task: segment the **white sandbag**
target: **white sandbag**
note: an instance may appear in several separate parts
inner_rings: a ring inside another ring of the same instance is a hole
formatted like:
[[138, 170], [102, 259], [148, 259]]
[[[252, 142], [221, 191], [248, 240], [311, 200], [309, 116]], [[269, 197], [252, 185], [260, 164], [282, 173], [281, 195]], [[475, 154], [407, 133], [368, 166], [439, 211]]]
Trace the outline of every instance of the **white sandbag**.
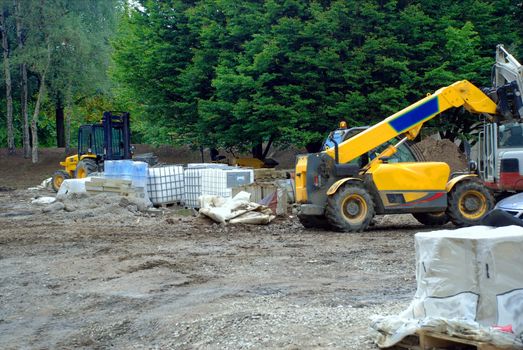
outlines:
[[52, 178], [51, 177], [41, 181], [43, 182], [39, 185], [34, 187], [29, 187], [28, 190], [35, 190], [50, 189], [51, 187]]
[[56, 198], [55, 197], [45, 196], [41, 196], [43, 197], [36, 198], [31, 201], [32, 204], [43, 205], [54, 203], [56, 200]]
[[200, 208], [199, 212], [204, 215], [209, 217], [215, 221], [221, 223], [234, 223], [257, 224], [267, 224], [275, 218], [270, 209], [257, 203], [249, 202], [250, 194], [242, 191], [232, 198], [224, 198], [217, 196], [207, 196], [209, 195], [200, 196]]

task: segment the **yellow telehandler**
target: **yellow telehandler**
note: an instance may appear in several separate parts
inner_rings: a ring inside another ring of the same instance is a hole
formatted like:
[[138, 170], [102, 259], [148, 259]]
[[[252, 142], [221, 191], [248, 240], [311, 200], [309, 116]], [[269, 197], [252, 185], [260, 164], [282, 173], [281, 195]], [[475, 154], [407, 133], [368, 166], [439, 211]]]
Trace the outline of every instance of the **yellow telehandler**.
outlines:
[[[341, 231], [349, 232], [366, 230], [375, 215], [386, 214], [411, 213], [420, 222], [427, 225], [439, 225], [451, 221], [458, 226], [477, 225], [494, 205], [493, 196], [475, 173], [464, 173], [450, 178], [450, 167], [444, 162], [394, 162], [392, 156], [403, 143], [416, 137], [424, 123], [450, 108], [463, 107], [472, 113], [497, 114], [497, 104], [481, 90], [468, 81], [459, 81], [449, 86], [445, 87], [394, 114], [377, 124], [340, 143], [332, 139], [333, 146], [319, 153], [301, 155], [297, 157], [295, 182], [298, 217], [305, 227], [328, 227]], [[375, 158], [363, 164], [355, 160], [397, 137], [402, 137], [397, 144], [389, 146]], [[498, 104], [507, 105], [507, 101], [502, 101], [506, 93], [496, 97]]]

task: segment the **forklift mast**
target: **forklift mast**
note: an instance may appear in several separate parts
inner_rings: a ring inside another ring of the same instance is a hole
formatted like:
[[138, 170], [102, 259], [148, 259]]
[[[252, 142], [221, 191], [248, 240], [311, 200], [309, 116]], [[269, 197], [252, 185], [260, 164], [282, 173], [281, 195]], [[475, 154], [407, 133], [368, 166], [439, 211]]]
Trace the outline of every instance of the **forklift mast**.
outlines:
[[121, 115], [112, 114], [117, 112], [108, 111], [103, 113], [102, 122], [104, 133], [104, 159], [107, 160], [128, 159], [132, 158], [131, 146], [130, 115], [128, 112], [121, 112]]

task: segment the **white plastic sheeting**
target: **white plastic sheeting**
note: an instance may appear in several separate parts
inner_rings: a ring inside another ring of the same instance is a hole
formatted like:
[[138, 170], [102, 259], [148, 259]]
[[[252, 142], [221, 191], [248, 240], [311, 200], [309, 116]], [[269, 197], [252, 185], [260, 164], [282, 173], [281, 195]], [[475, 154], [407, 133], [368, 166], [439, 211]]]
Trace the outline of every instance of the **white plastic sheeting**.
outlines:
[[87, 178], [73, 179], [66, 179], [63, 181], [57, 194], [57, 197], [69, 194], [76, 193], [86, 193], [86, 189], [85, 184], [86, 182], [91, 180], [91, 177], [85, 177]]
[[220, 223], [224, 223], [228, 222], [234, 224], [234, 223], [255, 224], [267, 224], [275, 218], [271, 210], [267, 207], [250, 201], [250, 194], [246, 192], [240, 192], [232, 198], [226, 198], [215, 196], [205, 195], [200, 197], [200, 208], [199, 212], [204, 215], [209, 217], [215, 221]]
[[460, 322], [468, 329], [480, 329], [484, 333], [491, 326], [506, 326], [511, 325], [514, 333], [510, 341], [519, 345], [523, 331], [523, 257], [523, 228], [512, 226], [498, 228], [482, 226], [477, 226], [460, 229], [418, 233], [415, 237], [417, 291], [408, 309], [399, 315], [390, 317], [376, 317], [372, 327], [379, 331], [378, 344], [382, 347], [391, 346], [425, 324], [437, 321], [446, 325], [450, 322], [457, 326]]
[[50, 189], [51, 187], [52, 178], [50, 177], [44, 180], [43, 180], [41, 184], [33, 187], [29, 187], [28, 190], [35, 190]]

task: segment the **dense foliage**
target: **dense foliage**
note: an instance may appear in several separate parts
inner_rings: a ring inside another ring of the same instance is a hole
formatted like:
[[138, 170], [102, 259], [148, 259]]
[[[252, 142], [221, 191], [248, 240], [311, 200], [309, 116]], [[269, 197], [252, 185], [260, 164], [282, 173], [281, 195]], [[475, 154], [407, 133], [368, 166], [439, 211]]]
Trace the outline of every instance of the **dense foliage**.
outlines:
[[[69, 106], [74, 115], [71, 134], [75, 135], [75, 126], [88, 115], [94, 115], [109, 107], [132, 111], [134, 135], [149, 143], [176, 142], [198, 146], [247, 149], [268, 141], [281, 145], [314, 146], [344, 118], [350, 126], [371, 124], [421, 98], [427, 93], [461, 79], [468, 79], [480, 86], [489, 85], [496, 44], [502, 43], [518, 58], [523, 59], [523, 2], [510, 0], [421, 1], [417, 0], [264, 0], [162, 0], [109, 1], [105, 0], [67, 1], [61, 0], [1, 0], [7, 22], [13, 80], [16, 139], [20, 145], [21, 124], [19, 114], [19, 64], [26, 61], [29, 71], [29, 106], [35, 106], [47, 46], [52, 52], [44, 100], [38, 127], [45, 144], [55, 141], [58, 109]], [[454, 111], [442, 118], [436, 118], [435, 124], [452, 138], [462, 132], [467, 133], [476, 117]], [[22, 4], [24, 25], [27, 29], [26, 48], [17, 47], [14, 5], [18, 1]], [[5, 144], [5, 89], [1, 86], [0, 141]], [[109, 40], [112, 40], [112, 63], [108, 69]], [[115, 34], [112, 24], [115, 13], [120, 17]], [[106, 77], [109, 71], [113, 86], [108, 88]]]
[[[10, 90], [12, 98], [12, 108], [14, 112], [15, 138], [17, 146], [22, 144], [24, 124], [24, 113], [32, 121], [39, 137], [32, 137], [32, 145], [43, 144], [64, 147], [66, 140], [66, 127], [75, 128], [82, 118], [73, 118], [77, 111], [84, 111], [89, 101], [100, 99], [109, 88], [108, 69], [111, 48], [109, 38], [115, 32], [117, 15], [121, 10], [118, 0], [75, 0], [71, 1], [59, 0], [1, 0], [0, 9], [3, 18], [0, 35], [3, 41], [3, 64], [2, 77], [5, 82], [0, 89], [2, 99], [0, 119], [0, 140], [4, 144], [7, 137], [5, 127], [8, 116], [5, 97]], [[11, 84], [8, 84], [7, 75], [10, 75]], [[27, 93], [24, 97], [24, 84]], [[83, 113], [84, 118], [89, 113]]]
[[[318, 141], [342, 119], [353, 125], [371, 124], [423, 97], [426, 93], [461, 79], [468, 79], [479, 85], [488, 85], [496, 44], [503, 43], [516, 55], [521, 55], [522, 27], [522, 4], [508, 0], [422, 1], [403, 0], [313, 1], [283, 0], [251, 1], [217, 0], [187, 1], [149, 1], [142, 1], [124, 15], [115, 44], [113, 74], [120, 86], [120, 97], [133, 102], [147, 122], [144, 131], [151, 141], [166, 140], [169, 133], [174, 133], [181, 142], [224, 147], [242, 146], [248, 148], [262, 141], [273, 139], [277, 142], [299, 145], [311, 145]], [[452, 127], [446, 124], [445, 130], [457, 130], [455, 123], [471, 117], [454, 118]]]

